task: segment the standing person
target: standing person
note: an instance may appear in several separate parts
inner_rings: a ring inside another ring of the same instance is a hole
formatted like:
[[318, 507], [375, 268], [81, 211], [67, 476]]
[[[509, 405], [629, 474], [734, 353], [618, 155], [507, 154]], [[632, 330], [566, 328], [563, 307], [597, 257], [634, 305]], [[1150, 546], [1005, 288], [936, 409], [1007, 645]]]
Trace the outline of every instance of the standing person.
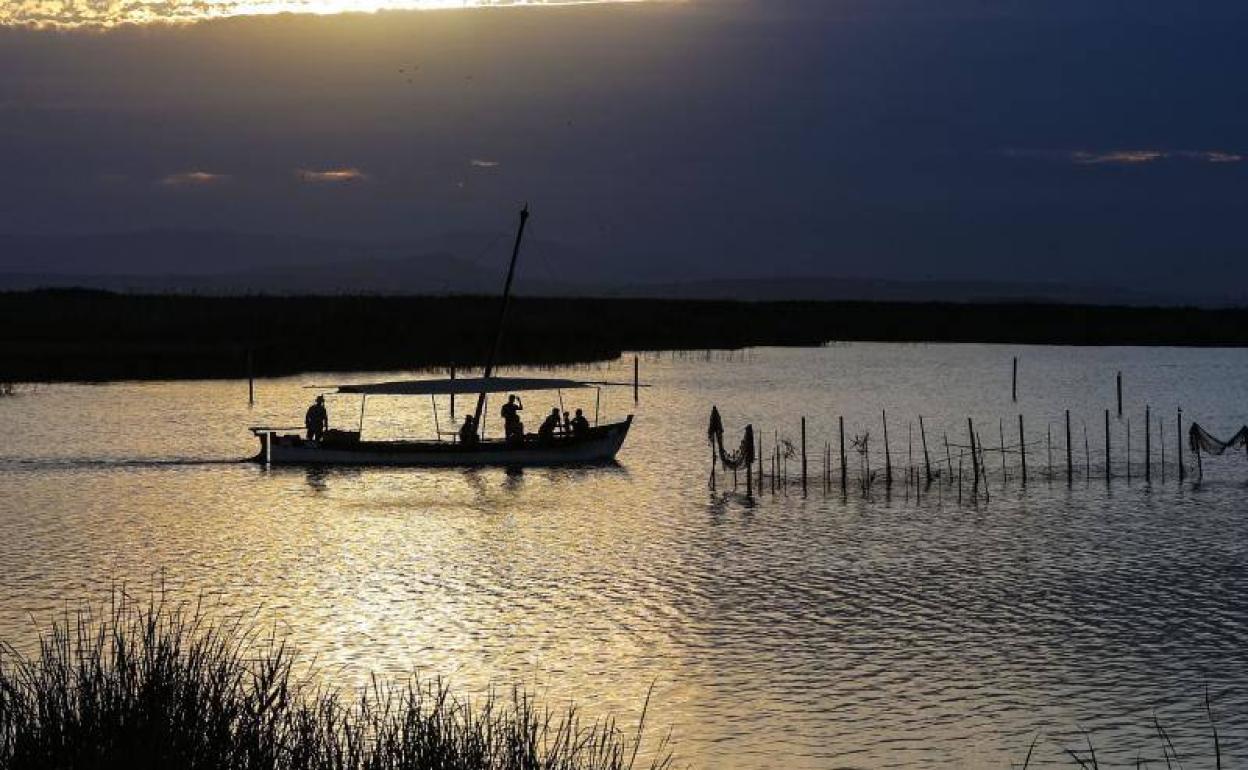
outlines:
[[524, 429], [518, 413], [523, 410], [523, 403], [514, 393], [508, 396], [508, 402], [501, 407], [501, 415], [504, 421], [506, 440], [510, 441], [523, 440]]
[[320, 441], [328, 427], [328, 416], [323, 396], [317, 396], [314, 404], [309, 407], [305, 416], [305, 423], [308, 441]]

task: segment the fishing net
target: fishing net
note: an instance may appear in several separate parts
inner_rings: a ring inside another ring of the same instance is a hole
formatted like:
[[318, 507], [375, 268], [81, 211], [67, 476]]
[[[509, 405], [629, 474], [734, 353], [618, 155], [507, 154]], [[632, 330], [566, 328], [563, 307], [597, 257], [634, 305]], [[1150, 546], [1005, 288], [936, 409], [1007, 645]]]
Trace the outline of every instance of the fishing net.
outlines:
[[707, 432], [708, 440], [718, 453], [719, 460], [725, 469], [734, 471], [740, 468], [747, 468], [753, 463], [755, 451], [753, 429], [751, 425], [746, 426], [742, 440], [736, 451], [730, 452], [726, 450], [723, 440], [724, 429], [722, 419], [717, 408], [713, 406]]
[[1243, 427], [1227, 441], [1222, 441], [1211, 435], [1198, 424], [1193, 423], [1189, 431], [1189, 443], [1192, 451], [1199, 452], [1214, 456], [1219, 456], [1233, 449], [1238, 449], [1242, 448], [1248, 451], [1248, 426]]

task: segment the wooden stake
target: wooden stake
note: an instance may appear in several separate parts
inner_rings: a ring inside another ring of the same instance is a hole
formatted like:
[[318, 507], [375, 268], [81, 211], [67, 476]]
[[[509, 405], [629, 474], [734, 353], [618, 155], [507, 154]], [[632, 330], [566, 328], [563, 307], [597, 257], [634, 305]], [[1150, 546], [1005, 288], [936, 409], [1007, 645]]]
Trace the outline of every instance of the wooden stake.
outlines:
[[1073, 460], [1071, 440], [1070, 412], [1066, 409], [1065, 414], [1066, 444], [1066, 455], [1067, 475], [1068, 485], [1073, 483]]
[[925, 466], [925, 475], [926, 483], [929, 487], [932, 482], [932, 474], [929, 454], [925, 434], [924, 418], [920, 415], [919, 420], [922, 446], [923, 450]]
[[[450, 396], [450, 414], [453, 425], [456, 419], [456, 400], [455, 395], [453, 392]], [[453, 382], [456, 378], [456, 366], [453, 362], [450, 366], [450, 378]]]
[[635, 354], [634, 359], [634, 400], [635, 404], [639, 403], [639, 356]]
[[1117, 414], [1120, 419], [1123, 415], [1122, 396], [1122, 374], [1119, 370], [1116, 377], [1117, 409]]
[[1151, 407], [1146, 404], [1145, 421], [1145, 478], [1146, 482], [1151, 482]]
[[954, 471], [951, 458], [950, 446], [948, 440], [947, 433], [943, 434], [944, 438], [944, 444], [946, 452], [947, 464], [949, 479], [948, 483], [952, 485], [954, 481]]
[[886, 470], [886, 486], [891, 486], [892, 482], [892, 477], [891, 454], [890, 450], [888, 428], [887, 423], [886, 410], [882, 410], [883, 429]]
[[970, 443], [970, 449], [973, 468], [974, 484], [974, 488], [977, 489], [979, 484], [979, 467], [976, 450], [976, 439], [972, 420], [969, 416], [967, 419], [968, 427], [968, 435]]
[[801, 419], [801, 443], [802, 493], [804, 497], [808, 494], [808, 478], [806, 428], [806, 419], [803, 415]]
[[1017, 401], [1017, 391], [1018, 369], [1018, 358], [1014, 356], [1013, 361], [1012, 392], [1012, 401], [1016, 403]]
[[[745, 471], [745, 476], [747, 487], [746, 494], [748, 499], [753, 499], [753, 459], [752, 454], [753, 442], [753, 430], [752, 425], [747, 425], [745, 433], [749, 434], [750, 439], [748, 443], [748, 447], [751, 451], [751, 456], [746, 459], [748, 460]], [[759, 458], [760, 462], [761, 467], [761, 458]]]
[[1023, 414], [1018, 414], [1018, 420], [1020, 451], [1022, 483], [1025, 488], [1027, 482], [1027, 456]]
[[844, 417], [838, 417], [839, 429], [840, 456], [841, 464], [841, 488], [843, 495], [847, 492], [847, 462], [845, 442]]
[[1179, 479], [1182, 483], [1185, 479], [1185, 467], [1183, 457], [1183, 437], [1182, 410], [1180, 406], [1177, 410], [1176, 424], [1177, 434], [1177, 459]]

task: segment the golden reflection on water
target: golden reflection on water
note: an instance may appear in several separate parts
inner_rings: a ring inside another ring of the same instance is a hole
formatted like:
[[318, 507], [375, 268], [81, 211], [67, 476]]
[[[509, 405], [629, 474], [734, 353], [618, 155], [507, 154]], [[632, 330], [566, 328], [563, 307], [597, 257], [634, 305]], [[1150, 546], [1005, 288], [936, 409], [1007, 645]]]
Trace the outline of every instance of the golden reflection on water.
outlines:
[[183, 23], [239, 16], [271, 15], [286, 13], [326, 15], [349, 13], [373, 13], [382, 11], [471, 9], [519, 6], [529, 7], [631, 2], [641, 2], [645, 0], [8, 0], [0, 4], [0, 26], [17, 25], [60, 27], [111, 27], [126, 24]]
[[[1226, 757], [1248, 757], [1248, 661], [1241, 638], [1248, 614], [1248, 522], [1242, 514], [1243, 458], [1207, 463], [1205, 486], [1045, 482], [994, 490], [991, 504], [974, 509], [932, 492], [917, 506], [901, 487], [893, 497], [768, 496], [749, 506], [737, 494], [707, 491], [706, 420], [717, 403], [734, 438], [749, 419], [771, 447], [775, 432], [794, 440], [801, 414], [808, 416], [811, 447], [834, 440], [835, 417], [844, 414], [850, 435], [879, 429], [880, 408], [887, 405], [897, 463], [905, 461], [909, 424], [924, 414], [929, 437], [963, 432], [968, 414], [985, 427], [1022, 410], [1039, 437], [1070, 408], [1078, 418], [1097, 416], [1112, 395], [1104, 374], [1122, 369], [1139, 407], [1183, 400], [1186, 415], [1212, 427], [1248, 423], [1248, 361], [1241, 351], [1112, 350], [846, 344], [819, 350], [763, 350], [726, 360], [646, 359], [641, 374], [655, 385], [636, 407], [628, 390], [604, 393], [604, 420], [639, 413], [616, 468], [536, 470], [268, 469], [236, 460], [257, 450], [246, 425], [298, 423], [318, 383], [384, 381], [411, 374], [317, 375], [257, 383], [258, 405], [249, 410], [244, 381], [46, 386], [0, 402], [0, 640], [30, 647], [46, 619], [121, 582], [139, 594], [157, 578], [182, 598], [209, 595], [226, 611], [259, 613], [315, 659], [326, 680], [346, 686], [411, 673], [449, 677], [461, 693], [527, 683], [555, 705], [575, 700], [594, 717], [613, 712], [630, 724], [653, 683], [651, 723], [659, 733], [671, 726], [682, 762], [694, 768], [956, 767], [983, 770], [1019, 763], [1037, 729], [1046, 733], [1046, 758], [1061, 760], [1060, 746], [1079, 744], [1078, 725], [1091, 729], [1101, 755], [1128, 762], [1152, 745], [1154, 708], [1184, 755], [1200, 754], [1209, 739], [1201, 705], [1206, 681], [1213, 691]], [[429, 435], [435, 428], [428, 400], [369, 399], [369, 436]], [[358, 426], [358, 398], [331, 398], [331, 425]], [[618, 381], [631, 377], [631, 359], [599, 372], [561, 370], [554, 375]], [[1028, 362], [1019, 405], [1009, 401], [1012, 355]], [[524, 398], [532, 416], [554, 406], [553, 393]], [[593, 392], [564, 394], [566, 407], [593, 409]], [[491, 403], [489, 432], [498, 435], [497, 403]]]

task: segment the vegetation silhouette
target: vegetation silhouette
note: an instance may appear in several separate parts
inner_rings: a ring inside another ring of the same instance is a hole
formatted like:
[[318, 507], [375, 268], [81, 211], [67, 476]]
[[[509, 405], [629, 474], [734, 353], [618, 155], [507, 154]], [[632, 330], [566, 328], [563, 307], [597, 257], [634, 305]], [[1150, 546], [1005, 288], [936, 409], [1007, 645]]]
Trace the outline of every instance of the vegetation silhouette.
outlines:
[[172, 604], [157, 596], [142, 604], [119, 594], [101, 618], [84, 611], [57, 624], [42, 638], [38, 654], [29, 659], [6, 647], [0, 657], [0, 767], [12, 770], [71, 768], [206, 768], [262, 770], [424, 770], [626, 770], [635, 766], [663, 770], [672, 762], [664, 739], [646, 761], [638, 759], [645, 712], [634, 736], [626, 735], [611, 719], [583, 722], [574, 707], [560, 714], [541, 707], [522, 690], [476, 702], [456, 698], [442, 681], [386, 685], [377, 681], [354, 696], [309, 684], [293, 650], [283, 639], [264, 635], [242, 621], [212, 621], [197, 604]]
[[[499, 304], [497, 297], [265, 296], [229, 297], [118, 294], [87, 289], [0, 293], [0, 382], [247, 377], [249, 353], [257, 376], [276, 376], [307, 372], [407, 370], [451, 366], [480, 367], [488, 357]], [[929, 342], [1102, 345], [1248, 346], [1248, 309], [1147, 308], [1041, 304], [964, 304], [860, 302], [754, 302], [624, 299], [576, 299], [516, 297], [498, 357], [499, 364], [558, 365], [613, 360], [625, 351], [737, 349], [754, 346], [811, 346], [833, 341]]]

